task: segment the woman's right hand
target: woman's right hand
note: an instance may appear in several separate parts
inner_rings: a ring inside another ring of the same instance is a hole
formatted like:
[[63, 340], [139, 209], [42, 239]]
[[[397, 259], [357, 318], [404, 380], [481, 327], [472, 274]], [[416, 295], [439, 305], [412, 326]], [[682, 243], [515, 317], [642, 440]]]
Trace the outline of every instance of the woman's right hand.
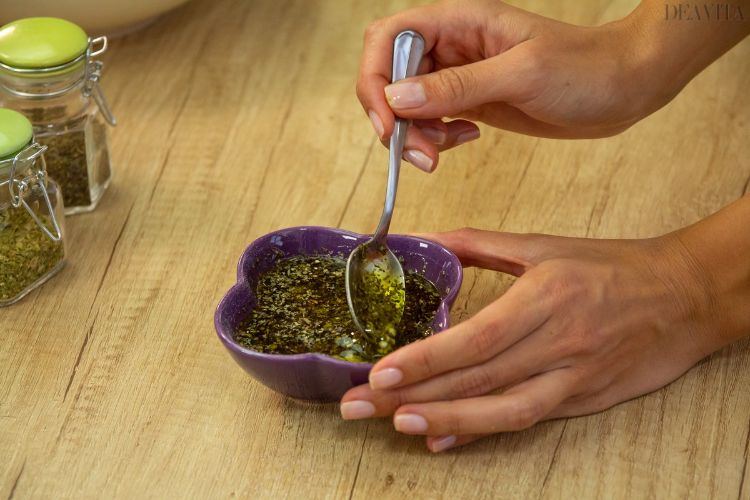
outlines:
[[[535, 136], [562, 138], [592, 138], [616, 135], [666, 103], [677, 92], [664, 90], [649, 71], [644, 71], [644, 60], [653, 51], [646, 45], [636, 46], [643, 27], [629, 19], [596, 27], [575, 26], [536, 15], [494, 0], [450, 0], [409, 10], [372, 23], [366, 32], [357, 86], [357, 94], [379, 137], [385, 143], [392, 133], [395, 115], [415, 120], [407, 141], [404, 158], [429, 173], [437, 166], [439, 152], [479, 137], [479, 128], [472, 122], [480, 121], [492, 126]], [[395, 36], [406, 29], [416, 30], [425, 37], [425, 54], [418, 76], [390, 85], [392, 44]], [[442, 118], [455, 116], [465, 118], [445, 123]]]

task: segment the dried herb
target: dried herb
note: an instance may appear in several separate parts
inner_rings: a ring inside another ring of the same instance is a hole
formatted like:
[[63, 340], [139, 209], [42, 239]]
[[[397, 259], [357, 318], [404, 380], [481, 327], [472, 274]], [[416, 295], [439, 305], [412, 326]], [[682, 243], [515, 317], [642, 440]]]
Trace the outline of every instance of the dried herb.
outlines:
[[[25, 209], [8, 207], [0, 210], [0, 304], [11, 301], [32, 285], [54, 269], [64, 259], [64, 250], [62, 242], [54, 242], [45, 234], [41, 230]], [[49, 227], [52, 225], [49, 216], [39, 216], [43, 223]]]
[[[266, 353], [293, 354], [309, 352], [319, 352], [350, 361], [374, 361], [384, 354], [379, 347], [371, 345], [354, 324], [347, 304], [345, 288], [345, 260], [336, 257], [321, 256], [317, 257], [297, 257], [281, 260], [270, 270], [261, 276], [256, 288], [257, 303], [235, 334], [236, 341], [249, 349]], [[419, 274], [408, 272], [406, 276], [406, 298], [403, 316], [396, 330], [393, 349], [430, 335], [433, 320], [441, 299], [434, 285]]]
[[84, 130], [77, 130], [54, 135], [38, 136], [38, 142], [48, 147], [45, 156], [48, 174], [58, 182], [61, 187], [65, 208], [91, 206], [91, 199], [86, 151], [86, 136]]

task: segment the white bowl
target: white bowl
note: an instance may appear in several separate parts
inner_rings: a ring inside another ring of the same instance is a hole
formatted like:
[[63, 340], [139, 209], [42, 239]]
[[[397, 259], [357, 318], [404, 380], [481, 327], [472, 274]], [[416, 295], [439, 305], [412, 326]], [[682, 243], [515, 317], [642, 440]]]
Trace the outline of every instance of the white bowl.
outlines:
[[0, 25], [22, 18], [42, 16], [59, 17], [69, 20], [79, 25], [91, 36], [102, 35], [117, 35], [136, 29], [154, 19], [161, 14], [184, 3], [189, 0], [0, 0]]

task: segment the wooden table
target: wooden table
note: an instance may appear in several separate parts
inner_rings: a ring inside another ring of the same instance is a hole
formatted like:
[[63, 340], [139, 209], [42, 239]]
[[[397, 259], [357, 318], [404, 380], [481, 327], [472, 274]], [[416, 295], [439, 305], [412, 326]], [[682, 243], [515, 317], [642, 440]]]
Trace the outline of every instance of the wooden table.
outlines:
[[[0, 498], [285, 497], [544, 498], [750, 498], [747, 463], [750, 414], [750, 347], [744, 342], [720, 351], [667, 388], [594, 416], [544, 423], [524, 432], [501, 435], [443, 455], [428, 454], [422, 439], [396, 434], [389, 421], [343, 422], [335, 405], [302, 404], [279, 396], [248, 377], [230, 358], [215, 336], [212, 322], [215, 305], [234, 280], [236, 260], [249, 241], [277, 227], [311, 224], [371, 231], [381, 210], [386, 158], [353, 94], [362, 33], [367, 21], [407, 7], [409, 1], [319, 0], [197, 0], [161, 19], [148, 29], [113, 42], [104, 86], [121, 123], [113, 132], [114, 184], [95, 213], [68, 218], [69, 264], [59, 276], [15, 306], [0, 310]], [[483, 140], [445, 155], [440, 170], [430, 177], [410, 167], [403, 173], [394, 232], [448, 229], [464, 226], [594, 237], [643, 237], [661, 234], [702, 218], [747, 192], [750, 173], [750, 43], [744, 42], [692, 82], [673, 103], [619, 137], [592, 141], [552, 141], [483, 129]], [[595, 24], [625, 15], [636, 1], [526, 2], [516, 4], [572, 23]], [[465, 319], [507, 289], [510, 279], [491, 272], [468, 270], [453, 320]]]

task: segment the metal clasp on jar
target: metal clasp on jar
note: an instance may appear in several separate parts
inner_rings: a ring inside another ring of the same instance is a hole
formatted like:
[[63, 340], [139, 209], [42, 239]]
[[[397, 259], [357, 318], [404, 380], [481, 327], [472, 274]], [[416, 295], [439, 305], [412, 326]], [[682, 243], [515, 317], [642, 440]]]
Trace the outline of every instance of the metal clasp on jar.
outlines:
[[[32, 143], [13, 158], [8, 183], [11, 205], [15, 208], [23, 206], [42, 231], [51, 239], [56, 242], [62, 240], [62, 233], [47, 191], [47, 175], [44, 167], [28, 169], [30, 173], [27, 177], [16, 179], [16, 170], [26, 170], [22, 166], [28, 164], [32, 165], [38, 160], [43, 161], [42, 155], [47, 148], [37, 143]], [[26, 195], [36, 187], [41, 189], [53, 227], [54, 233], [47, 227], [26, 201]]]
[[[87, 97], [93, 97], [106, 121], [112, 126], [116, 126], [117, 121], [111, 110], [99, 84], [104, 63], [93, 58], [104, 53], [107, 49], [108, 41], [106, 36], [101, 36], [93, 39], [89, 39], [89, 44], [86, 53], [86, 62], [83, 91], [83, 95]], [[97, 49], [96, 45], [100, 45]]]

